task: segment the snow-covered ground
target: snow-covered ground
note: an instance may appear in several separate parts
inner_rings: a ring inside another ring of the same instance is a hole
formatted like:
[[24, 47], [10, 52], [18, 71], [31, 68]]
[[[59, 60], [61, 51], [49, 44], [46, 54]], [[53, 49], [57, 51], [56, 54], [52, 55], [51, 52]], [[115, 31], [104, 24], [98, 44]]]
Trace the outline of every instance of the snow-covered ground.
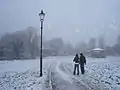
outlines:
[[85, 75], [73, 76], [72, 74], [73, 70], [73, 64], [72, 59], [73, 61], [73, 56], [65, 57], [48, 57], [43, 59], [43, 77], [39, 77], [39, 59], [34, 60], [30, 60], [12, 61], [0, 61], [0, 90], [120, 90], [120, 57], [108, 57], [104, 59], [99, 59], [87, 58], [87, 64], [85, 67], [85, 71], [86, 69]]

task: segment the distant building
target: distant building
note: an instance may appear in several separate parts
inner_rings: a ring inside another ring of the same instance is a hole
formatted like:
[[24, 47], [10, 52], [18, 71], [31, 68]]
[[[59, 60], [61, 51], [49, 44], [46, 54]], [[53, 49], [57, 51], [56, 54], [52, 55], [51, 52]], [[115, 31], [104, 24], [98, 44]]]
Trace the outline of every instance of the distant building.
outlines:
[[106, 56], [105, 50], [100, 48], [95, 48], [93, 49], [88, 51], [90, 57], [97, 58], [105, 58]]

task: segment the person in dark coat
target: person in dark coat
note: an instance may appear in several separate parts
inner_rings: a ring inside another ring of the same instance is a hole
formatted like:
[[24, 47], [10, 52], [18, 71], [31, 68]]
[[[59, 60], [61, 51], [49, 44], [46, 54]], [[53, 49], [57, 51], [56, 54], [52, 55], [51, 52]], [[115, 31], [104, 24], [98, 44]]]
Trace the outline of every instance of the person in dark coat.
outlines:
[[81, 73], [84, 74], [85, 73], [84, 66], [85, 64], [86, 66], [86, 59], [84, 55], [82, 54], [84, 53], [80, 53], [80, 63]]
[[76, 68], [77, 70], [77, 75], [79, 75], [79, 58], [77, 53], [75, 57], [73, 60], [73, 61], [75, 64], [74, 65], [74, 69], [73, 73], [75, 76], [76, 72]]

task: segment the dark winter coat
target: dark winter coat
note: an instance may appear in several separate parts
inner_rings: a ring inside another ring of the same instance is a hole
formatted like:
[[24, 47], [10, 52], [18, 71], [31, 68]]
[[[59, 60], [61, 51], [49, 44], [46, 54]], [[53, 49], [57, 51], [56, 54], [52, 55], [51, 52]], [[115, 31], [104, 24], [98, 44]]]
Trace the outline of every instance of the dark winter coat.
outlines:
[[81, 55], [83, 56], [80, 56], [80, 65], [82, 65], [86, 64], [86, 60], [85, 56]]
[[73, 60], [73, 62], [78, 63], [79, 63], [79, 58], [80, 57], [76, 56], [75, 57]]

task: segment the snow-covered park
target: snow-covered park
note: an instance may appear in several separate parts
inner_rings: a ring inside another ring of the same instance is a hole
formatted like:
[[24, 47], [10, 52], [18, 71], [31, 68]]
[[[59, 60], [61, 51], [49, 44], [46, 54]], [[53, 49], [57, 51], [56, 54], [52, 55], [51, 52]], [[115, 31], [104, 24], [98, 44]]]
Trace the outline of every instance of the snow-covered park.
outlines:
[[108, 57], [104, 59], [95, 58], [97, 59], [90, 58], [87, 58], [87, 63], [85, 67], [86, 73], [85, 71], [85, 75], [81, 75], [81, 73], [79, 76], [75, 75], [76, 76], [72, 75], [73, 69], [73, 64], [72, 59], [73, 61], [73, 56], [67, 56], [61, 57], [63, 56], [60, 56], [56, 57], [47, 57], [43, 59], [43, 77], [39, 77], [39, 59], [31, 60], [23, 60], [15, 61], [17, 60], [11, 61], [0, 61], [0, 90], [120, 90], [120, 57]]

